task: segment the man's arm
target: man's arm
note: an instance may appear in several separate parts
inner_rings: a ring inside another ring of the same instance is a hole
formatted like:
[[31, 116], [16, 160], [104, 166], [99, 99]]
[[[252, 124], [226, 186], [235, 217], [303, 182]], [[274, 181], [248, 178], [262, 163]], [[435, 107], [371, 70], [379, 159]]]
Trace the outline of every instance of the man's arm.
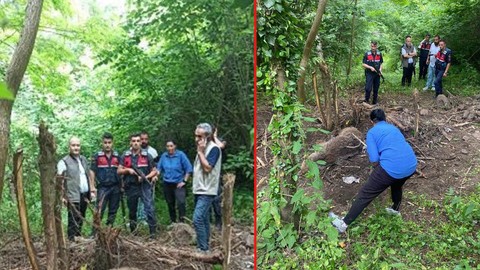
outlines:
[[136, 174], [134, 170], [131, 168], [127, 168], [122, 165], [119, 165], [118, 170], [117, 168], [117, 173], [120, 175], [134, 175]]
[[373, 136], [369, 131], [367, 134], [366, 142], [367, 146], [367, 151], [369, 158], [370, 162], [374, 163], [379, 162], [379, 158], [378, 149], [376, 145], [376, 143]]
[[95, 173], [94, 171], [90, 169], [89, 172], [90, 187], [90, 191], [92, 192], [96, 192], [95, 181]]

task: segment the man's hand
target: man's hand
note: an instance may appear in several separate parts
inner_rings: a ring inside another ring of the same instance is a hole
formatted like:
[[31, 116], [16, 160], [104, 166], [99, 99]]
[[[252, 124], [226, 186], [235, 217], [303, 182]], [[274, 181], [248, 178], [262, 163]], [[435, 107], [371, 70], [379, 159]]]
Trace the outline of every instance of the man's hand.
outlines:
[[443, 75], [443, 77], [447, 77], [447, 73], [449, 72], [445, 72]]
[[204, 138], [198, 142], [197, 147], [197, 152], [201, 152], [204, 153], [206, 146], [207, 141], [206, 138]]
[[377, 72], [375, 70], [375, 68], [370, 66], [370, 70], [373, 72]]
[[185, 186], [185, 182], [183, 181], [177, 184], [177, 188], [183, 188], [181, 187]]
[[153, 184], [154, 183], [158, 181], [158, 176], [157, 175], [151, 178]]

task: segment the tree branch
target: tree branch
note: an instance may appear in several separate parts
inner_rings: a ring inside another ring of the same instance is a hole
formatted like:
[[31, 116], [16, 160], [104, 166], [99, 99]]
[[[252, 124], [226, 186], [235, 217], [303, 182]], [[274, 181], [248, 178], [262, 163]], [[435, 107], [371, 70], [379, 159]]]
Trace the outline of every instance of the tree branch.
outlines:
[[306, 70], [308, 62], [312, 49], [314, 41], [319, 29], [325, 9], [328, 0], [319, 0], [317, 10], [314, 21], [311, 27], [309, 34], [307, 38], [299, 68], [299, 77], [297, 81], [297, 95], [299, 100], [302, 104], [306, 101], [305, 86], [304, 88]]

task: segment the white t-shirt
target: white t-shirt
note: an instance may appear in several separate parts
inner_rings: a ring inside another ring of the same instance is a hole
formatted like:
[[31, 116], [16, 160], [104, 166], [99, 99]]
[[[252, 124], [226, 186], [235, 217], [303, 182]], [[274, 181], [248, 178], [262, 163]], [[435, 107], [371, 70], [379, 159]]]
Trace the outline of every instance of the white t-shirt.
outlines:
[[[83, 167], [79, 158], [75, 158], [79, 164], [80, 178], [80, 192], [83, 193], [88, 192], [88, 181], [86, 175], [85, 168]], [[60, 160], [57, 165], [57, 173], [58, 175], [62, 175], [67, 169], [65, 162], [62, 160]]]
[[435, 66], [435, 62], [436, 60], [435, 56], [438, 52], [440, 50], [439, 46], [436, 46], [435, 43], [432, 43], [429, 51], [430, 61], [429, 65], [430, 67], [434, 67]]

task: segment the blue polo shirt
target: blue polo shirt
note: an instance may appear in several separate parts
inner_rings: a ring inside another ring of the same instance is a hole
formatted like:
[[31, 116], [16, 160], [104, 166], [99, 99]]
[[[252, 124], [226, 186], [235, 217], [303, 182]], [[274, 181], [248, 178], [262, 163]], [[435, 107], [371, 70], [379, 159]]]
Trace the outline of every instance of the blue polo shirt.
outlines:
[[379, 162], [383, 169], [392, 177], [396, 179], [401, 179], [411, 175], [416, 171], [417, 160], [412, 148], [405, 139], [403, 135], [397, 127], [384, 121], [380, 121], [373, 126], [368, 132], [366, 141], [367, 145], [367, 151], [371, 162]]
[[181, 150], [176, 150], [172, 156], [168, 152], [164, 152], [161, 156], [160, 160], [157, 165], [157, 170], [162, 174], [164, 182], [169, 183], [179, 183], [183, 181], [185, 176], [187, 173], [192, 174], [193, 169], [191, 164], [184, 152], [180, 151]]

